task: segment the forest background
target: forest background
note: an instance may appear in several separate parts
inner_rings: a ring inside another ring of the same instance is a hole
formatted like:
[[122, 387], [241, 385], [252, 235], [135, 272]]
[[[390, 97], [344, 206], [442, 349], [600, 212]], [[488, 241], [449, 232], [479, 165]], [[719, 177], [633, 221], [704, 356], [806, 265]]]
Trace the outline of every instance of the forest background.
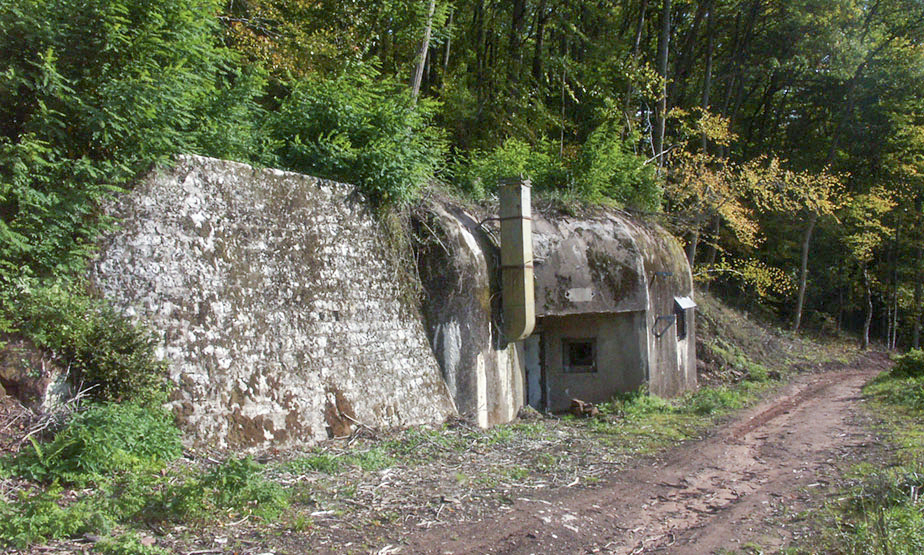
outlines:
[[[408, 205], [430, 184], [478, 200], [492, 196], [499, 177], [520, 174], [531, 177], [537, 197], [568, 210], [601, 203], [659, 218], [684, 240], [698, 280], [741, 306], [826, 333], [855, 332], [864, 344], [875, 338], [892, 347], [919, 347], [924, 291], [924, 3], [920, 0], [596, 0], [348, 0], [0, 0], [0, 330], [17, 329], [41, 345], [71, 349], [71, 360], [99, 357], [99, 330], [107, 321], [75, 323], [73, 314], [94, 305], [80, 280], [96, 234], [113, 224], [100, 215], [100, 204], [153, 166], [178, 153], [195, 153], [298, 171], [357, 184], [382, 211]], [[144, 350], [144, 337], [105, 331], [115, 359], [128, 353], [119, 345], [134, 336], [134, 348]]]

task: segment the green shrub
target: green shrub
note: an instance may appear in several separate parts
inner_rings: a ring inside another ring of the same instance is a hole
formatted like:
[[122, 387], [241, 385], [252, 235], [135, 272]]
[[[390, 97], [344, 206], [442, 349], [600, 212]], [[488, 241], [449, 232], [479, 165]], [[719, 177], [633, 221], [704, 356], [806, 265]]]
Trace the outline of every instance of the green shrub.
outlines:
[[476, 198], [483, 197], [486, 193], [495, 192], [500, 179], [522, 176], [531, 178], [532, 186], [538, 190], [550, 191], [566, 188], [570, 182], [567, 172], [562, 163], [556, 145], [547, 139], [541, 139], [533, 145], [516, 138], [510, 138], [491, 151], [473, 150], [457, 171], [457, 180], [462, 189]]
[[924, 411], [924, 376], [908, 377], [907, 373], [917, 371], [913, 362], [914, 358], [905, 359], [900, 368], [897, 364], [898, 372], [894, 368], [890, 373], [880, 375], [864, 388], [864, 393], [883, 403], [915, 411]]
[[182, 453], [179, 431], [174, 424], [171, 415], [165, 411], [131, 404], [102, 404], [92, 406], [87, 410], [74, 416], [50, 442], [43, 445], [33, 439], [31, 448], [25, 449], [7, 466], [12, 472], [24, 477], [41, 481], [81, 484], [104, 481], [110, 475], [118, 472], [159, 469]]
[[394, 451], [400, 454], [407, 454], [404, 442], [386, 442], [366, 450], [353, 450], [337, 455], [326, 453], [320, 453], [295, 459], [284, 464], [283, 467], [290, 471], [302, 473], [314, 471], [329, 474], [337, 474], [352, 466], [358, 467], [365, 471], [381, 470], [395, 464], [395, 460], [389, 452]]
[[96, 233], [107, 223], [99, 219], [99, 202], [155, 161], [175, 153], [192, 152], [242, 158], [254, 156], [259, 111], [254, 99], [263, 92], [260, 75], [233, 70], [235, 56], [218, 41], [217, 0], [165, 0], [154, 2], [135, 0], [19, 0], [0, 3], [0, 254], [0, 275], [71, 275], [79, 273]]
[[294, 459], [284, 464], [284, 468], [293, 472], [301, 473], [310, 472], [320, 472], [328, 474], [337, 474], [342, 470], [343, 464], [343, 458], [340, 456], [332, 455], [328, 453], [317, 453], [319, 454]]
[[169, 510], [175, 518], [205, 520], [217, 510], [225, 511], [232, 510], [244, 514], [252, 514], [270, 520], [276, 518], [289, 504], [289, 493], [277, 483], [265, 478], [263, 474], [263, 467], [250, 457], [240, 458], [233, 457], [215, 467], [200, 479], [191, 479], [167, 493]]
[[151, 334], [135, 326], [103, 302], [92, 298], [82, 292], [79, 286], [55, 282], [48, 284], [22, 280], [18, 283], [16, 299], [12, 302], [11, 317], [19, 331], [40, 347], [51, 351], [64, 367], [69, 368], [69, 378], [75, 385], [92, 386], [91, 396], [102, 401], [132, 401], [142, 404], [157, 405], [165, 400], [169, 383], [166, 364], [157, 360], [155, 354], [156, 342]]
[[662, 191], [658, 183], [654, 165], [644, 163], [644, 159], [634, 153], [632, 145], [637, 141], [637, 137], [620, 138], [620, 132], [611, 129], [607, 123], [590, 134], [581, 151], [575, 173], [575, 183], [583, 198], [590, 202], [610, 201], [619, 205], [653, 211], [660, 207]]
[[744, 405], [742, 394], [735, 390], [723, 386], [716, 388], [703, 388], [696, 391], [685, 396], [683, 405], [687, 411], [691, 412], [698, 415], [711, 415], [728, 410], [740, 408]]
[[100, 540], [94, 547], [94, 551], [104, 555], [166, 555], [170, 552], [162, 548], [152, 545], [144, 545], [141, 540], [140, 536], [136, 533], [131, 532], [115, 537], [107, 537]]
[[836, 543], [845, 547], [847, 552], [877, 554], [881, 553], [910, 554], [921, 553], [924, 548], [924, 516], [921, 512], [918, 498], [924, 483], [924, 475], [918, 467], [901, 466], [889, 469], [879, 469], [864, 464], [853, 470], [857, 474], [856, 483], [843, 498], [842, 513], [843, 524], [840, 528]]
[[103, 515], [95, 511], [87, 501], [80, 501], [67, 506], [62, 506], [60, 488], [53, 488], [46, 491], [30, 489], [17, 492], [15, 502], [0, 501], [0, 545], [10, 545], [22, 549], [32, 544], [50, 540], [70, 537], [80, 533], [108, 529], [109, 523]]
[[354, 184], [375, 204], [399, 203], [414, 199], [420, 186], [433, 179], [443, 163], [446, 152], [445, 140], [438, 129], [430, 125], [435, 105], [425, 98], [415, 105], [408, 94], [406, 86], [392, 79], [384, 78], [374, 67], [358, 65], [331, 79], [314, 78], [291, 83], [291, 93], [283, 99], [278, 111], [269, 118], [268, 131], [277, 143], [279, 160], [284, 167], [309, 174]]
[[649, 394], [647, 387], [643, 387], [636, 391], [618, 394], [609, 402], [600, 404], [598, 408], [602, 414], [611, 414], [630, 419], [639, 418], [654, 414], [667, 414], [675, 412], [676, 408], [668, 401], [658, 396]]
[[920, 349], [913, 349], [902, 355], [895, 357], [895, 364], [891, 371], [891, 375], [898, 377], [919, 377], [924, 376], [924, 350]]

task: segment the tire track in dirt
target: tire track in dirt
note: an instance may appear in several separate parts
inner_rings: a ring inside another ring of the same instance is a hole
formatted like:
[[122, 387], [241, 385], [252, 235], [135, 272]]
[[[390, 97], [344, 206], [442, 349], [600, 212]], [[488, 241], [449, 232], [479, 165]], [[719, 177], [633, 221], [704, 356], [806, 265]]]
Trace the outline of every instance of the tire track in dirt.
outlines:
[[841, 450], [858, 448], [868, 440], [866, 431], [853, 426], [851, 416], [858, 403], [862, 386], [890, 364], [884, 354], [872, 353], [849, 365], [837, 365], [819, 372], [800, 375], [775, 396], [742, 413], [704, 440], [684, 444], [654, 459], [648, 458], [614, 474], [605, 486], [595, 489], [561, 489], [540, 495], [524, 495], [492, 521], [448, 526], [414, 535], [400, 553], [622, 553], [660, 552], [698, 555], [721, 549], [736, 549], [749, 540], [770, 548], [783, 545], [792, 538], [787, 530], [766, 521], [780, 505], [796, 503], [802, 490], [824, 484]]

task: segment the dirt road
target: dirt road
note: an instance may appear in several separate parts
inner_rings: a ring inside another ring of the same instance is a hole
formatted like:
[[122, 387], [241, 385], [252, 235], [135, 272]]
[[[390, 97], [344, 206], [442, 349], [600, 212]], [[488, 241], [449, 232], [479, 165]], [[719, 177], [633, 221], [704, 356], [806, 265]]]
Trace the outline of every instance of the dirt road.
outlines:
[[855, 421], [862, 385], [888, 366], [888, 359], [883, 354], [870, 354], [850, 365], [830, 365], [818, 371], [801, 374], [777, 395], [737, 416], [703, 440], [682, 445], [654, 459], [645, 459], [611, 476], [603, 488], [588, 490], [562, 488], [536, 496], [523, 495], [492, 520], [430, 529], [408, 538], [400, 553], [503, 553], [507, 554], [556, 553], [631, 553], [654, 552], [702, 554], [722, 549], [737, 550], [750, 540], [768, 549], [798, 540], [778, 517], [780, 510], [798, 508], [807, 491], [826, 483], [835, 471], [835, 463], [852, 450], [859, 449], [869, 441], [869, 433]]

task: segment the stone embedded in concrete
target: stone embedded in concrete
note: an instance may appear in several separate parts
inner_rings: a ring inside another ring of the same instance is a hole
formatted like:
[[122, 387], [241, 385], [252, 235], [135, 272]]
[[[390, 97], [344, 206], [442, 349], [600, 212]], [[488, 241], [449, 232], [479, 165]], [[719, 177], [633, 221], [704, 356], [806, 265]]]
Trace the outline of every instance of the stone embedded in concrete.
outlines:
[[109, 210], [121, 227], [103, 239], [90, 275], [101, 292], [125, 313], [149, 324], [162, 339], [159, 355], [170, 362], [171, 378], [178, 384], [170, 402], [190, 443], [226, 447], [284, 446], [346, 434], [358, 423], [386, 427], [438, 422], [455, 410], [427, 340], [417, 305], [408, 301], [407, 280], [400, 266], [413, 264], [400, 257], [354, 187], [278, 170], [258, 170], [247, 165], [186, 155], [169, 168], [155, 171]]

